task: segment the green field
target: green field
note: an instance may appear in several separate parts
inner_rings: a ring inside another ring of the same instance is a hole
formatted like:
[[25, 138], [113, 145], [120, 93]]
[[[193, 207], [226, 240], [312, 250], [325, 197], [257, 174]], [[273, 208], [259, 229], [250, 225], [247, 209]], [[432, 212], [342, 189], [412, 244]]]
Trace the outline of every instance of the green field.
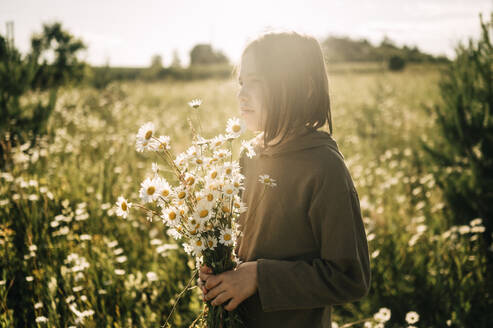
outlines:
[[[155, 154], [135, 152], [135, 134], [142, 123], [154, 121], [158, 134], [170, 136], [175, 154], [185, 150], [191, 139], [186, 116], [200, 119], [206, 138], [222, 133], [229, 117], [238, 116], [237, 83], [232, 80], [220, 80], [113, 83], [102, 91], [86, 88], [62, 89], [49, 124], [49, 133], [38, 146], [28, 151], [16, 150], [14, 168], [0, 175], [0, 288], [0, 325], [10, 326], [14, 316], [21, 319], [19, 325], [47, 327], [157, 327], [163, 324], [177, 296], [191, 277], [194, 264], [166, 233], [161, 222], [147, 220], [144, 213], [136, 211], [126, 220], [116, 216], [112, 207], [120, 194], [137, 203], [140, 182], [151, 173], [151, 163], [158, 162], [166, 174], [164, 163]], [[329, 67], [329, 86], [331, 95], [334, 135], [346, 160], [359, 194], [370, 248], [372, 271], [372, 284], [369, 295], [359, 302], [334, 306], [334, 320], [340, 327], [344, 324], [370, 318], [383, 307], [391, 310], [391, 319], [385, 323], [386, 327], [406, 326], [405, 315], [412, 310], [419, 314], [418, 327], [471, 327], [476, 317], [484, 317], [492, 303], [486, 289], [485, 245], [480, 234], [482, 225], [479, 221], [472, 222], [472, 226], [451, 226], [450, 215], [431, 172], [441, 169], [430, 164], [420, 145], [419, 141], [432, 142], [436, 133], [432, 115], [425, 109], [441, 101], [438, 93], [439, 67], [430, 65], [412, 65], [402, 72], [340, 65], [338, 69]], [[198, 289], [193, 289], [181, 299], [171, 320], [175, 327], [188, 326], [202, 309]], [[186, 103], [195, 98], [202, 98], [203, 104], [195, 113]], [[28, 97], [46, 97], [36, 94]]]

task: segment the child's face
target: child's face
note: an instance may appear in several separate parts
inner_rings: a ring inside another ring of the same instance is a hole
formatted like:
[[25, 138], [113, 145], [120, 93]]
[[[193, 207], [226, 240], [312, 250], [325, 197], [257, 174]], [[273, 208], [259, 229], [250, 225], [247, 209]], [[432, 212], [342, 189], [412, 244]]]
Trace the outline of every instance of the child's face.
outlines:
[[255, 65], [253, 55], [251, 52], [246, 52], [242, 57], [239, 79], [240, 88], [238, 93], [239, 107], [240, 113], [247, 127], [251, 131], [263, 131], [262, 116], [264, 110], [263, 99], [263, 81], [260, 76], [257, 75], [255, 71]]

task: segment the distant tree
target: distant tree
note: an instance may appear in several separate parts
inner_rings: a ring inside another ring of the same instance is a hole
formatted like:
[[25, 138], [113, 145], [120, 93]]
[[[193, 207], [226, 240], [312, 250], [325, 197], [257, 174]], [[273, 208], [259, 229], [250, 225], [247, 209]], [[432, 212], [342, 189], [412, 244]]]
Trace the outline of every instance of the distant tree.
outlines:
[[[44, 25], [44, 33], [40, 35], [33, 35], [30, 52], [24, 58], [15, 47], [13, 41], [0, 35], [0, 169], [8, 168], [11, 164], [11, 149], [15, 146], [29, 142], [30, 147], [35, 145], [37, 139], [47, 132], [47, 123], [56, 102], [58, 87], [71, 82], [81, 80], [85, 72], [85, 64], [76, 58], [78, 51], [85, 48], [81, 40], [76, 40], [67, 32], [62, 29], [58, 22], [51, 25]], [[20, 101], [24, 94], [37, 89], [49, 89], [49, 102], [35, 101]], [[45, 56], [51, 50], [53, 60], [50, 64]]]
[[80, 52], [87, 48], [85, 44], [79, 39], [77, 39], [67, 31], [63, 29], [60, 22], [56, 22], [49, 24], [43, 24], [43, 29], [42, 33], [33, 35], [31, 39], [31, 51], [28, 59], [38, 66], [35, 76], [32, 82], [32, 87], [40, 89], [46, 89], [63, 85], [74, 82], [76, 83], [81, 82], [84, 76], [86, 65], [83, 61], [78, 58]]
[[176, 68], [182, 67], [181, 66], [181, 62], [179, 54], [177, 50], [175, 48], [173, 51], [172, 58], [171, 67]]
[[161, 55], [157, 54], [155, 55], [153, 55], [151, 59], [151, 66], [149, 67], [156, 69], [162, 69], [163, 67], [163, 60]]
[[222, 52], [213, 50], [212, 46], [209, 44], [198, 44], [191, 50], [190, 55], [190, 65], [205, 65], [216, 64], [229, 63], [228, 59]]

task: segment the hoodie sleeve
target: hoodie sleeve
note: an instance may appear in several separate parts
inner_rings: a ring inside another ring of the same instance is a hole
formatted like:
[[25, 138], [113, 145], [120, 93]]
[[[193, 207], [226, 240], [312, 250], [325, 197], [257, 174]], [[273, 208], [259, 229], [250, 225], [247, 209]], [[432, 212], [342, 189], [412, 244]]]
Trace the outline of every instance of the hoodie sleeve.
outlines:
[[341, 160], [342, 165], [334, 170], [328, 168], [329, 173], [320, 178], [314, 190], [309, 207], [308, 218], [316, 242], [320, 249], [320, 257], [309, 261], [292, 261], [265, 259], [258, 259], [258, 291], [263, 311], [270, 311], [315, 308], [355, 301], [367, 295], [370, 287], [370, 266], [367, 241], [361, 214], [358, 195], [345, 166]]

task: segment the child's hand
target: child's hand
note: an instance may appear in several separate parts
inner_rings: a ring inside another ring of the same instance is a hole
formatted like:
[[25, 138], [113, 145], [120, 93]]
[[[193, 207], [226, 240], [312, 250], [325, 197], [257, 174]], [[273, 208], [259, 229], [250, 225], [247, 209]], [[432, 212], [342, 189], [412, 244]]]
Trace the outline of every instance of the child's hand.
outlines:
[[212, 273], [212, 269], [204, 265], [200, 268], [199, 273], [198, 285], [200, 288], [203, 294], [203, 301], [206, 301], [205, 296], [206, 293], [207, 295], [207, 290], [205, 287], [205, 285], [206, 279], [203, 279], [203, 275], [211, 275]]
[[233, 310], [244, 300], [255, 293], [257, 289], [257, 264], [256, 260], [251, 262], [245, 262], [239, 265], [235, 270], [227, 271], [217, 275], [210, 274], [207, 267], [202, 267], [199, 273], [200, 279], [205, 282], [202, 290], [204, 294], [205, 300], [214, 300], [210, 303], [213, 305], [220, 305], [228, 301], [230, 302], [223, 308], [229, 311]]

